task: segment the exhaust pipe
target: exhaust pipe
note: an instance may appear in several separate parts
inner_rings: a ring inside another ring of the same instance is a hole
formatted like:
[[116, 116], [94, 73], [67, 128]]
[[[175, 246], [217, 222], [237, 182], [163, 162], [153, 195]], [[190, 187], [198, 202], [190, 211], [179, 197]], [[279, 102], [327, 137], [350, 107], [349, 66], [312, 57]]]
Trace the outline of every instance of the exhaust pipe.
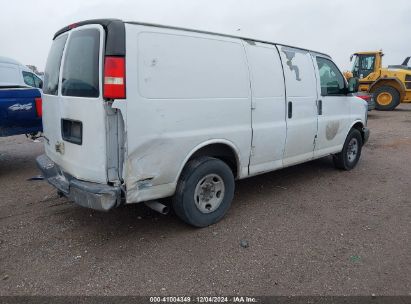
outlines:
[[147, 201], [149, 202], [145, 202], [145, 205], [151, 209], [161, 214], [166, 215], [170, 212], [169, 207], [157, 201]]

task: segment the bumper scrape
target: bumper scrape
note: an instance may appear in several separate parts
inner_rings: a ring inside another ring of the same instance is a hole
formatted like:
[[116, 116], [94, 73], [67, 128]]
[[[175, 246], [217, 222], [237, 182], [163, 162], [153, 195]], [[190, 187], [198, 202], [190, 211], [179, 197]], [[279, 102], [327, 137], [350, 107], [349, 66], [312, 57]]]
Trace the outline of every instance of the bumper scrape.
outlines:
[[42, 172], [45, 180], [46, 180], [53, 186], [59, 190], [60, 192], [80, 206], [100, 211], [107, 211], [119, 206], [121, 202], [121, 191], [120, 187], [82, 181], [79, 180], [62, 171], [54, 162], [45, 155], [42, 155], [36, 158], [37, 165]]

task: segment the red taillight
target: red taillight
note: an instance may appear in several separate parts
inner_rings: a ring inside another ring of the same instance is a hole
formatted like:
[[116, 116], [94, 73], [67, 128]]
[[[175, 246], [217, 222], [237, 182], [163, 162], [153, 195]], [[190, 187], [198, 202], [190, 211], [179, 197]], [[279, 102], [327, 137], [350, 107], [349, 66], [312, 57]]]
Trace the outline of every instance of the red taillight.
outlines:
[[40, 98], [35, 98], [35, 103], [36, 113], [38, 117], [42, 117], [42, 98], [38, 97]]
[[104, 98], [109, 99], [126, 99], [125, 73], [125, 57], [115, 57], [107, 56], [105, 57], [104, 76]]
[[371, 100], [371, 95], [359, 95], [356, 97], [358, 97], [368, 102]]

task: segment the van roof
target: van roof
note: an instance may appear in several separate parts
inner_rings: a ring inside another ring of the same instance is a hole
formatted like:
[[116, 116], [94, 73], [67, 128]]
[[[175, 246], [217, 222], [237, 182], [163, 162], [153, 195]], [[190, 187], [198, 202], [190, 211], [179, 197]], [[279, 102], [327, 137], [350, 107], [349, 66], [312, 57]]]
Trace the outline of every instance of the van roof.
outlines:
[[84, 25], [93, 24], [99, 24], [106, 27], [113, 23], [117, 23], [120, 22], [130, 24], [140, 25], [171, 29], [180, 30], [191, 32], [213, 35], [232, 38], [240, 39], [254, 42], [270, 44], [275, 45], [280, 45], [301, 50], [306, 51], [325, 56], [331, 58], [328, 54], [299, 47], [268, 41], [262, 40], [246, 37], [227, 34], [212, 32], [202, 30], [192, 29], [181, 27], [172, 26], [156, 24], [152, 23], [141, 22], [129, 21], [125, 21], [118, 19], [96, 19], [92, 20], [87, 20], [72, 24], [63, 28], [56, 33], [53, 40], [58, 36], [76, 27]]

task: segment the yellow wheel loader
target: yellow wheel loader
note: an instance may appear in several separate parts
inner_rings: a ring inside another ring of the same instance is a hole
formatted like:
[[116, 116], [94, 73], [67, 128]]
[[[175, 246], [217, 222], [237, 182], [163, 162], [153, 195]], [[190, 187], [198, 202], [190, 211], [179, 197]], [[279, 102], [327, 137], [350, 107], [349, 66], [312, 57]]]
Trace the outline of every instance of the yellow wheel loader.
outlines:
[[377, 110], [388, 111], [393, 110], [401, 103], [411, 103], [411, 67], [408, 66], [411, 57], [407, 57], [402, 65], [388, 66], [388, 68], [382, 68], [382, 63], [383, 51], [376, 51], [374, 52], [360, 52], [356, 53], [351, 56], [351, 62], [354, 58], [354, 63], [352, 71], [344, 73], [351, 87], [356, 90], [370, 93], [374, 95]]

